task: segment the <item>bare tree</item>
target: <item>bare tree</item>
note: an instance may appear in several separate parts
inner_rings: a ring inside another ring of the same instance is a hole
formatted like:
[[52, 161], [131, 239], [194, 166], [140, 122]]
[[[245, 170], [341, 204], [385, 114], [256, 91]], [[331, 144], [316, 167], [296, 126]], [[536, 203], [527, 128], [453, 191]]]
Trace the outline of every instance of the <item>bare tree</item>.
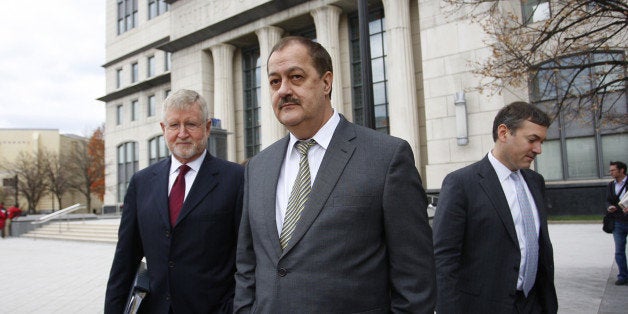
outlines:
[[21, 151], [14, 162], [9, 164], [7, 168], [11, 172], [18, 175], [18, 181], [19, 193], [28, 201], [28, 213], [34, 213], [37, 205], [48, 189], [48, 185], [45, 168], [45, 163], [42, 161], [41, 154], [34, 154], [23, 151]]
[[68, 165], [74, 175], [70, 181], [70, 186], [85, 196], [86, 200], [87, 212], [91, 211], [91, 197], [94, 192], [97, 195], [102, 199], [102, 194], [104, 194], [104, 169], [105, 171], [104, 154], [103, 126], [96, 129], [88, 141], [76, 141], [68, 155]]
[[477, 88], [483, 92], [496, 93], [508, 86], [516, 87], [531, 86], [531, 101], [547, 105], [547, 111], [555, 117], [560, 113], [573, 118], [580, 118], [589, 122], [596, 121], [620, 126], [628, 124], [627, 104], [625, 90], [627, 79], [625, 73], [628, 64], [625, 57], [628, 40], [628, 2], [624, 0], [563, 0], [541, 1], [537, 0], [509, 1], [481, 0], [444, 0], [452, 10], [469, 9], [471, 19], [481, 25], [490, 38], [485, 42], [493, 54], [488, 59], [474, 62], [475, 73], [484, 78]]
[[72, 174], [68, 172], [69, 166], [69, 159], [65, 156], [60, 156], [58, 154], [47, 151], [42, 154], [42, 161], [44, 162], [46, 175], [48, 182], [48, 189], [57, 199], [60, 209], [63, 205], [62, 200], [63, 195], [71, 189], [70, 181]]

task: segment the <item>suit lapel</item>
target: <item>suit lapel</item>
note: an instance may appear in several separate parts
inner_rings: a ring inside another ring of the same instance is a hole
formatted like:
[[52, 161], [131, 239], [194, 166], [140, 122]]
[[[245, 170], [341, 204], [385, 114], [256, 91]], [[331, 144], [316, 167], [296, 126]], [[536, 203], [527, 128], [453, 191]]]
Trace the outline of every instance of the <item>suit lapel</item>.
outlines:
[[319, 169], [308, 200], [305, 205], [300, 218], [296, 225], [288, 245], [284, 250], [282, 256], [289, 252], [304, 235], [317, 217], [328, 199], [342, 174], [344, 169], [355, 149], [355, 144], [350, 142], [356, 136], [351, 124], [342, 118], [336, 129], [322, 161]]
[[485, 193], [492, 203], [494, 208], [505, 227], [512, 241], [518, 246], [518, 239], [517, 239], [515, 227], [511, 212], [499, 179], [487, 156], [482, 159], [478, 173], [480, 177], [479, 183]]
[[218, 183], [219, 170], [213, 162], [214, 157], [207, 153], [191, 188], [185, 200], [178, 218], [175, 226], [187, 216], [192, 210], [196, 208], [199, 204], [206, 196], [209, 193], [213, 190]]
[[263, 209], [262, 217], [268, 237], [271, 241], [271, 245], [277, 257], [281, 255], [282, 250], [280, 245], [278, 232], [277, 231], [276, 206], [277, 185], [282, 166], [284, 161], [289, 140], [289, 135], [280, 140], [276, 145], [270, 146], [265, 160], [260, 160], [259, 164], [264, 165], [259, 176], [264, 182], [258, 187], [254, 189], [260, 189], [260, 193], [256, 193], [254, 202], [259, 202], [263, 205], [259, 208]]
[[171, 159], [169, 158], [162, 162], [160, 167], [156, 168], [153, 174], [154, 176], [154, 183], [148, 183], [150, 184], [154, 184], [159, 187], [156, 197], [153, 201], [160, 216], [163, 224], [169, 229], [170, 228], [169, 213], [168, 190], [169, 174], [171, 163]]

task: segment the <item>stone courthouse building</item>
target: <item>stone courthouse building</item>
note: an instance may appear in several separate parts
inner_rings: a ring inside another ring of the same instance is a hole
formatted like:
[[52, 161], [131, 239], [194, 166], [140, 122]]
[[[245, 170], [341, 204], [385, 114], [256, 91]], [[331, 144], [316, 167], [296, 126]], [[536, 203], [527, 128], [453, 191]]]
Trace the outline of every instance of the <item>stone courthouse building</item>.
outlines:
[[[127, 184], [135, 172], [169, 155], [159, 125], [162, 101], [172, 91], [184, 88], [198, 91], [208, 100], [215, 127], [210, 143], [212, 154], [241, 163], [288, 133], [274, 118], [266, 75], [266, 64], [270, 49], [284, 35], [301, 35], [314, 39], [328, 49], [333, 59], [334, 77], [332, 106], [350, 121], [362, 124], [361, 64], [359, 46], [358, 1], [340, 0], [295, 1], [231, 0], [107, 0], [106, 5], [106, 94], [100, 98], [106, 105], [106, 186], [105, 205], [114, 208], [122, 203]], [[509, 89], [499, 95], [485, 95], [470, 91], [480, 81], [472, 72], [470, 64], [491, 55], [485, 43], [486, 35], [480, 26], [471, 22], [464, 12], [451, 13], [440, 0], [384, 0], [368, 2], [369, 36], [373, 79], [374, 113], [377, 130], [408, 140], [414, 151], [416, 163], [428, 191], [437, 193], [446, 173], [482, 159], [493, 145], [491, 133], [492, 121], [498, 109], [514, 100], [530, 100], [529, 88]], [[544, 152], [534, 167], [547, 177], [552, 214], [602, 208], [604, 186], [610, 179], [607, 174], [608, 160], [626, 159], [627, 136], [625, 128], [602, 134], [592, 127], [570, 137], [554, 132], [544, 146]], [[507, 0], [515, 12], [523, 17], [534, 6], [548, 6], [548, 0]]]

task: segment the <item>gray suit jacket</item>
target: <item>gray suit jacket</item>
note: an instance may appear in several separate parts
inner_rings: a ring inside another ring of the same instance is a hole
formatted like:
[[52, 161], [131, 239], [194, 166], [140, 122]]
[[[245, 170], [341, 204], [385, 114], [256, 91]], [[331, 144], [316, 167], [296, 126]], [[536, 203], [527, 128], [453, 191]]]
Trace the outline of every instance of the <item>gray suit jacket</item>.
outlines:
[[[516, 288], [521, 256], [513, 219], [504, 193], [495, 171], [486, 156], [481, 161], [451, 173], [444, 179], [433, 224], [438, 293], [437, 313], [513, 313]], [[540, 224], [539, 247], [539, 263], [535, 287], [545, 313], [557, 313], [557, 300], [554, 283], [553, 251], [548, 232], [546, 207], [544, 199], [545, 184], [542, 176], [532, 170], [522, 169], [522, 173], [538, 209]]]
[[415, 167], [411, 149], [407, 142], [348, 122], [342, 117], [324, 156], [310, 195], [286, 250], [281, 250], [276, 226], [275, 211], [277, 182], [289, 139], [285, 138], [272, 145], [249, 161], [245, 175], [245, 198], [237, 252], [236, 295], [234, 306], [236, 313], [386, 313], [391, 312], [432, 313], [435, 305], [435, 280], [431, 233], [426, 212], [427, 201], [418, 172]]

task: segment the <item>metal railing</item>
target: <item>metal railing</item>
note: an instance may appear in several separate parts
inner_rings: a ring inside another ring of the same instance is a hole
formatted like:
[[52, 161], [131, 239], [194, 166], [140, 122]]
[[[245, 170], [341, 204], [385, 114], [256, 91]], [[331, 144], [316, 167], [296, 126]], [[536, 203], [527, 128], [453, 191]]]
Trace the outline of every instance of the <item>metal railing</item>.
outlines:
[[[79, 203], [73, 205], [52, 213], [41, 217], [36, 220], [31, 222], [31, 224], [36, 225], [43, 224], [48, 222], [54, 219], [60, 219], [61, 217], [65, 217], [69, 214], [77, 210], [86, 208], [86, 206]], [[67, 225], [66, 230], [69, 230], [69, 219], [66, 219]], [[59, 224], [59, 233], [62, 233], [62, 224]]]

